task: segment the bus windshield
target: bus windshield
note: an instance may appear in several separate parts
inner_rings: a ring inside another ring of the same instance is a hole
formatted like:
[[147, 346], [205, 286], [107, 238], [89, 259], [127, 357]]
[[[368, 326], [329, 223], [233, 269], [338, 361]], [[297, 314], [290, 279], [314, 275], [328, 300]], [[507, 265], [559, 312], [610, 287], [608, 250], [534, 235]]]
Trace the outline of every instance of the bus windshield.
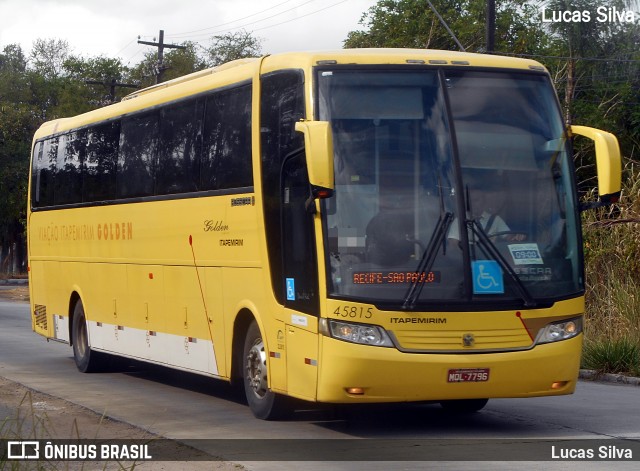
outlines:
[[442, 68], [372, 70], [339, 67], [317, 70], [319, 119], [331, 122], [334, 139], [335, 193], [324, 201], [323, 220], [326, 246], [329, 296], [410, 309], [443, 302], [456, 306], [466, 303], [494, 305], [547, 303], [583, 291], [583, 282], [573, 170], [559, 107], [547, 75], [529, 72]]

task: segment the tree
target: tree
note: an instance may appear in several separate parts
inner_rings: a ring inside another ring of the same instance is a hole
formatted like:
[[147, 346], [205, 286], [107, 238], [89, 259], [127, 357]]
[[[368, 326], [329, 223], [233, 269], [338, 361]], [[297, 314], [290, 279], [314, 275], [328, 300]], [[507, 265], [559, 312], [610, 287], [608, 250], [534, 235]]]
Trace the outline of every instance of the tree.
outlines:
[[165, 65], [167, 69], [165, 76], [166, 80], [170, 80], [194, 72], [205, 69], [207, 65], [204, 59], [199, 56], [197, 52], [198, 44], [191, 42], [184, 42], [185, 49], [171, 49], [165, 56]]
[[253, 36], [249, 33], [245, 31], [238, 31], [240, 32], [230, 33], [213, 37], [211, 46], [205, 50], [205, 60], [210, 68], [235, 60], [245, 58], [258, 57], [262, 55], [261, 46], [262, 40]]
[[26, 70], [27, 61], [19, 45], [8, 45], [0, 55], [0, 273], [23, 271], [25, 258], [24, 247], [24, 225], [26, 214], [26, 198], [30, 141], [36, 126], [38, 113], [32, 105]]
[[[551, 17], [565, 11], [579, 11], [592, 21], [555, 21], [546, 23], [547, 32], [553, 44], [552, 59], [546, 59], [546, 65], [551, 70], [564, 111], [567, 123], [584, 123], [610, 131], [618, 137], [623, 155], [634, 155], [640, 145], [640, 114], [637, 107], [640, 102], [640, 26], [637, 22], [613, 21], [600, 21], [598, 9], [624, 11], [639, 6], [637, 1], [603, 0], [596, 4], [589, 0], [550, 0], [545, 3], [546, 16]], [[585, 191], [593, 186], [596, 175], [594, 155], [590, 144], [584, 140], [576, 140], [574, 144], [576, 164]]]
[[50, 79], [56, 78], [62, 76], [65, 61], [71, 53], [70, 47], [67, 41], [63, 40], [49, 39], [37, 39], [33, 44], [30, 59], [31, 65], [34, 70], [45, 78]]
[[[456, 42], [446, 30], [425, 0], [381, 0], [364, 14], [360, 21], [366, 30], [350, 32], [344, 44], [344, 48], [379, 47], [397, 47], [443, 49], [458, 49]], [[496, 32], [496, 45], [495, 50], [510, 53], [539, 53], [548, 47], [547, 37], [542, 27], [538, 12], [539, 1], [513, 0], [497, 0]], [[431, 2], [467, 51], [474, 52], [482, 52], [486, 49], [485, 42], [485, 0], [435, 0]]]
[[[111, 96], [111, 83], [128, 83], [130, 73], [128, 68], [122, 64], [121, 60], [101, 56], [96, 58], [84, 58], [76, 56], [70, 56], [64, 63], [65, 74], [69, 84], [67, 89], [74, 92], [61, 101], [68, 103], [69, 112], [64, 115], [70, 115], [107, 105], [122, 98], [133, 90], [130, 88], [115, 87], [114, 96]], [[102, 82], [97, 84], [87, 82]]]

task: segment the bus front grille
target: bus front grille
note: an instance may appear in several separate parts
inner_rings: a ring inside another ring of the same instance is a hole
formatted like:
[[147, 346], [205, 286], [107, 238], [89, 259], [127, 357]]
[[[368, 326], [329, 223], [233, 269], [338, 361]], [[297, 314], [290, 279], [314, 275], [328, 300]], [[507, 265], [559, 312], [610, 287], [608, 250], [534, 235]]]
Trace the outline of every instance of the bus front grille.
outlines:
[[527, 332], [522, 329], [490, 329], [486, 330], [469, 330], [465, 331], [459, 330], [438, 331], [422, 330], [395, 330], [392, 334], [399, 349], [408, 352], [455, 352], [470, 351], [468, 352], [519, 350], [531, 347], [533, 342]]

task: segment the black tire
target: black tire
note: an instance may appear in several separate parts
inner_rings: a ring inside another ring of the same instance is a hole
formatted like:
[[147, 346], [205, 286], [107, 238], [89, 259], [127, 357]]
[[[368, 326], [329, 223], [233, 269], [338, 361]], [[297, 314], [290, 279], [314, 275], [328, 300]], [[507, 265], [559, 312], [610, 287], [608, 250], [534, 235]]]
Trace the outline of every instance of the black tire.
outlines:
[[488, 402], [488, 399], [466, 399], [462, 400], [453, 400], [441, 401], [440, 403], [443, 408], [446, 412], [457, 414], [468, 414], [477, 412], [484, 408]]
[[267, 420], [282, 418], [289, 412], [286, 402], [286, 398], [271, 391], [268, 387], [268, 374], [267, 370], [268, 358], [260, 330], [254, 319], [248, 329], [245, 338], [242, 360], [242, 366], [244, 390], [249, 407], [256, 418]]
[[77, 367], [80, 372], [87, 373], [102, 371], [106, 363], [106, 355], [94, 351], [90, 349], [86, 318], [82, 302], [78, 300], [74, 308], [74, 312], [72, 326], [72, 340], [74, 359]]

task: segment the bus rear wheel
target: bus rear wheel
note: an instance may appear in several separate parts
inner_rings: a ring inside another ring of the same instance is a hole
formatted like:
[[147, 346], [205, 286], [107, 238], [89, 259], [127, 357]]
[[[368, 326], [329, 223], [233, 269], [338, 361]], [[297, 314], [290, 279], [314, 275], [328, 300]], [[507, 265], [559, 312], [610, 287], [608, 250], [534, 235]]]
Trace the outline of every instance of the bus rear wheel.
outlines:
[[248, 404], [255, 417], [266, 420], [281, 418], [289, 411], [286, 403], [286, 398], [271, 391], [268, 387], [268, 361], [266, 348], [259, 327], [254, 319], [250, 325], [246, 334], [243, 352], [243, 365], [244, 389]]
[[85, 373], [96, 372], [102, 370], [105, 364], [105, 355], [91, 350], [89, 343], [89, 339], [85, 312], [83, 306], [82, 301], [78, 300], [74, 308], [74, 312], [72, 324], [72, 339], [74, 358], [77, 367], [79, 371]]

